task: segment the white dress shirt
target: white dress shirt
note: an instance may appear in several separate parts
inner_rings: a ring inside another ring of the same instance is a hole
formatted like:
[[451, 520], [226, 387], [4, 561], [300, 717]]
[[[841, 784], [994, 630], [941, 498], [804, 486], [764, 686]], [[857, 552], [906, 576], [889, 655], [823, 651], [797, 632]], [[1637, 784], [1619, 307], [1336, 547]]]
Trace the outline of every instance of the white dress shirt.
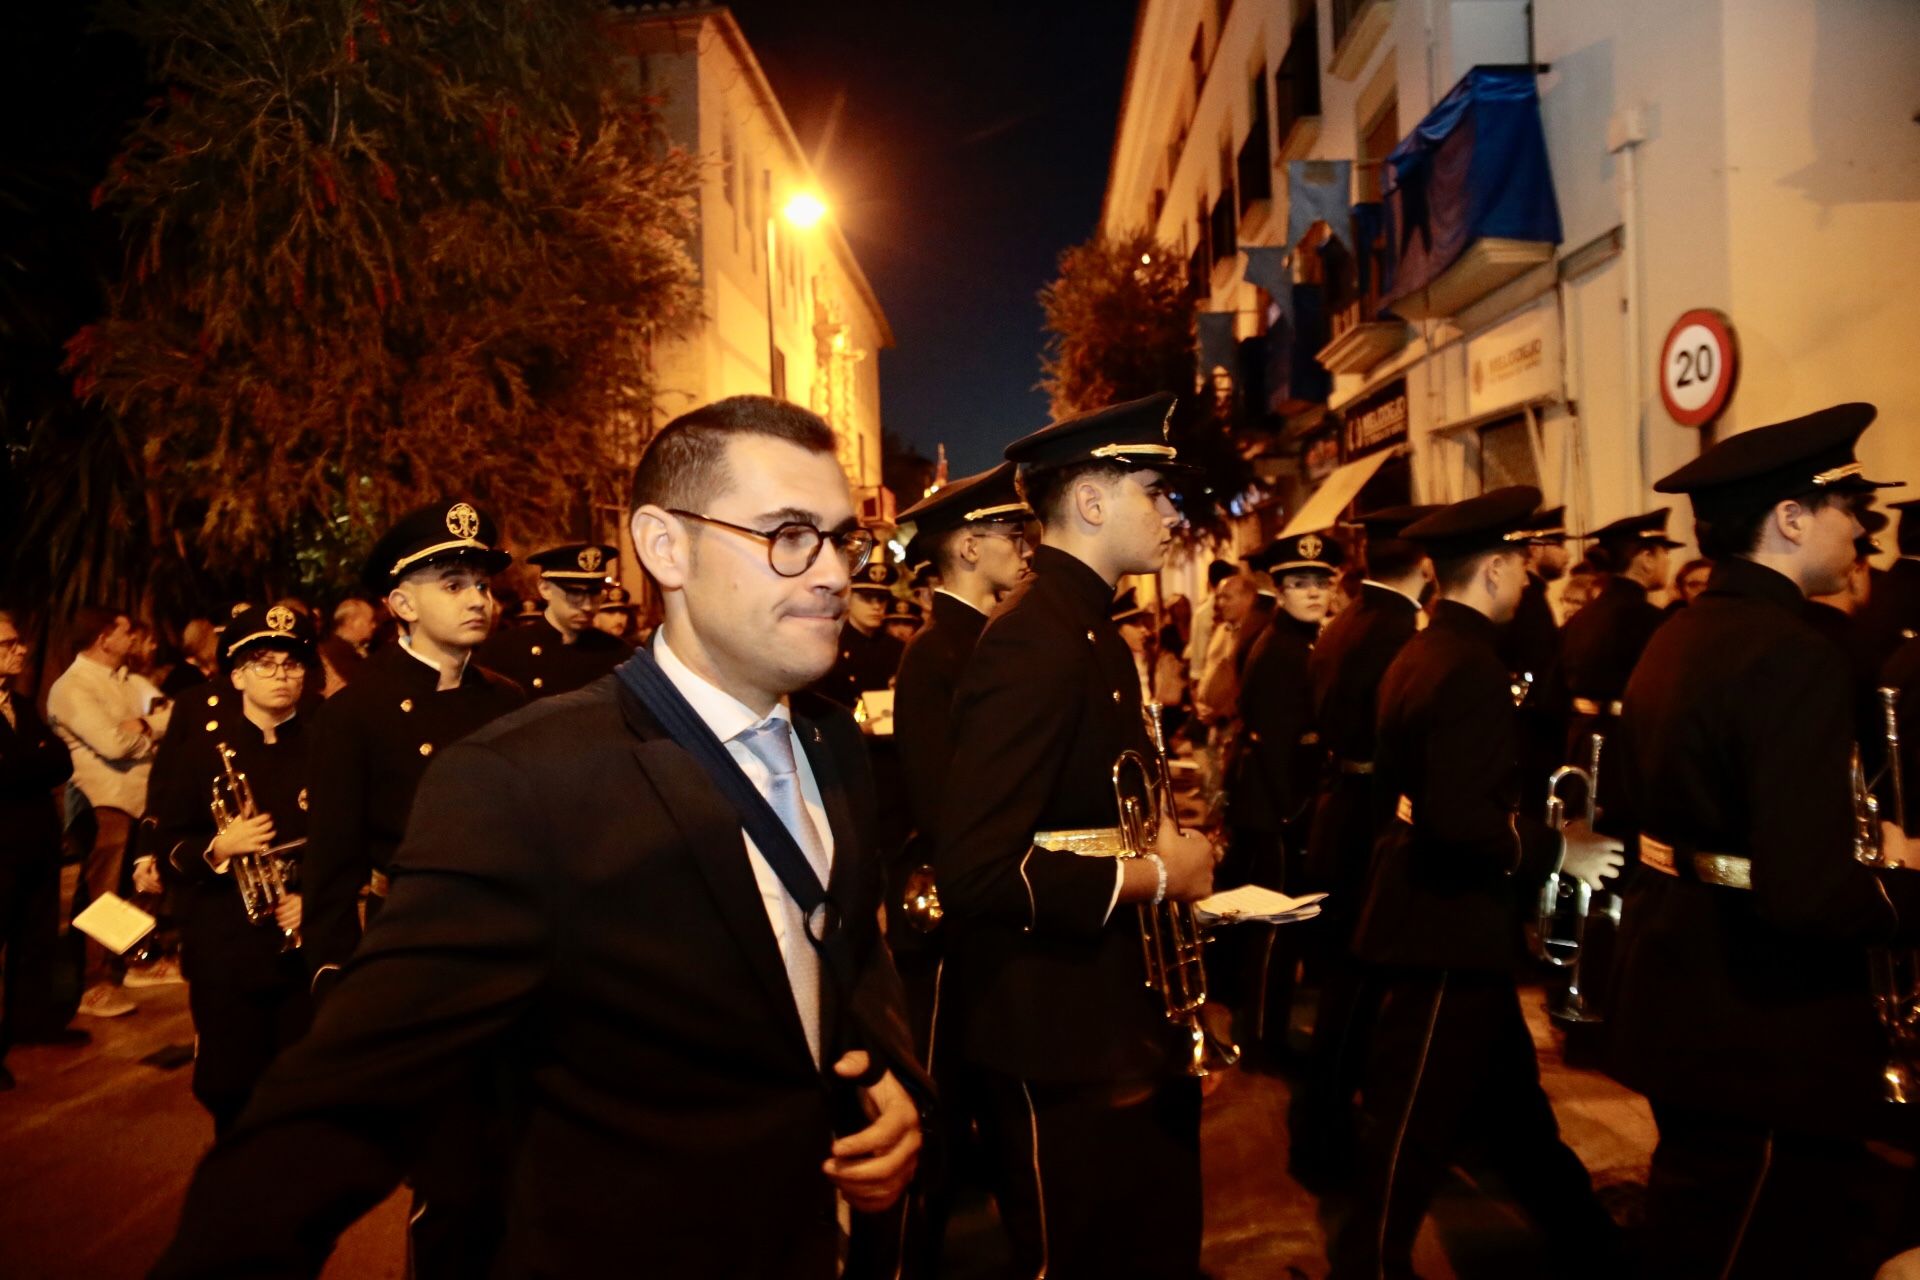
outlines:
[[147, 787], [155, 744], [150, 736], [121, 728], [125, 722], [143, 717], [141, 690], [105, 665], [81, 654], [48, 690], [49, 723], [69, 748], [73, 763], [73, 781], [94, 808], [115, 808], [137, 819], [145, 812]]
[[[756, 755], [736, 737], [769, 717], [793, 721], [785, 699], [765, 718], [685, 665], [671, 649], [663, 627], [656, 632], [652, 651], [663, 672], [726, 748], [761, 795], [771, 800], [771, 775]], [[797, 910], [776, 872], [743, 828], [742, 833], [754, 877], [784, 964], [791, 975], [798, 960], [813, 960], [813, 944], [798, 927]], [[801, 731], [795, 728], [794, 756], [801, 797], [831, 865], [834, 854], [834, 836], [804, 743], [798, 741]], [[818, 1057], [819, 1008], [800, 1008], [803, 1025]]]

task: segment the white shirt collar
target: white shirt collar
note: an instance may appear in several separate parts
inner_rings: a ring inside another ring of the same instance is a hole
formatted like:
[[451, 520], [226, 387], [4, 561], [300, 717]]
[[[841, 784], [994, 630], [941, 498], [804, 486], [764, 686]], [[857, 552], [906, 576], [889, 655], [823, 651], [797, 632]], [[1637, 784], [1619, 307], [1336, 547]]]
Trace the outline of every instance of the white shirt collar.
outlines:
[[983, 616], [988, 616], [985, 611], [980, 609], [970, 601], [941, 586], [935, 589], [935, 594], [948, 596]]
[[[700, 717], [724, 744], [763, 720], [749, 706], [692, 670], [674, 653], [666, 638], [666, 627], [656, 629], [652, 651], [662, 670]], [[779, 718], [791, 721], [790, 710], [784, 698], [765, 718]]]
[[1369, 578], [1363, 578], [1362, 586], [1371, 586], [1400, 595], [1411, 602], [1418, 610], [1421, 606], [1421, 602], [1417, 595], [1412, 594], [1400, 588]]
[[[410, 636], [404, 634], [397, 638], [401, 649], [417, 661], [438, 673], [443, 670], [437, 663], [413, 650]], [[466, 666], [472, 657], [469, 650], [462, 658], [456, 677], [463, 680]]]

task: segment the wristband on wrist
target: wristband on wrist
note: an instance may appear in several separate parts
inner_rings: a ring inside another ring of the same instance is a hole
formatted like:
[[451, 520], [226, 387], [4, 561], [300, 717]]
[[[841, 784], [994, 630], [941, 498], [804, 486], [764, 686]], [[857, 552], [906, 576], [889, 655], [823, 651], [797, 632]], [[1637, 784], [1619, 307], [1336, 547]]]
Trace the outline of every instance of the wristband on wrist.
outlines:
[[1168, 877], [1165, 862], [1160, 854], [1153, 852], [1148, 852], [1144, 856], [1152, 862], [1156, 870], [1157, 882], [1155, 893], [1152, 899], [1152, 905], [1161, 905], [1165, 901]]

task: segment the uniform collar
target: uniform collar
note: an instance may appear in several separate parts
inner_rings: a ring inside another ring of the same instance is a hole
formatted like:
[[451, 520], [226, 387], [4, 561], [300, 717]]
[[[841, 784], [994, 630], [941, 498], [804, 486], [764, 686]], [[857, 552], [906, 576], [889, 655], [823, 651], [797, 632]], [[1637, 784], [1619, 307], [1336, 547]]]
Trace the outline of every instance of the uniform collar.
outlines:
[[[434, 662], [414, 651], [408, 635], [397, 636], [395, 643], [415, 664], [434, 674], [434, 681], [437, 686], [442, 669]], [[461, 660], [461, 667], [458, 673], [458, 683], [465, 683], [466, 676], [471, 664], [471, 651], [468, 651]]]
[[1631, 596], [1639, 600], [1647, 600], [1649, 593], [1649, 588], [1638, 582], [1623, 576], [1613, 576], [1608, 581], [1603, 593], [1624, 596]]
[[656, 630], [652, 652], [662, 671], [719, 740], [724, 743], [765, 719], [776, 718], [791, 721], [791, 713], [786, 699], [777, 703], [767, 717], [757, 714], [748, 705], [692, 670], [674, 653], [665, 636], [665, 627]]
[[1497, 642], [1498, 630], [1492, 620], [1478, 610], [1458, 602], [1444, 599], [1437, 602], [1432, 614], [1431, 630], [1437, 629], [1453, 631], [1479, 639], [1492, 646]]
[[1362, 602], [1371, 599], [1384, 604], [1392, 604], [1397, 601], [1404, 603], [1417, 612], [1422, 607], [1418, 598], [1396, 587], [1370, 579], [1362, 579]]
[[1318, 638], [1322, 629], [1322, 623], [1304, 622], [1295, 618], [1283, 609], [1277, 609], [1272, 616], [1270, 625], [1288, 627], [1310, 644]]
[[1766, 600], [1795, 612], [1802, 610], [1806, 599], [1797, 584], [1780, 572], [1746, 558], [1736, 556], [1718, 560], [1711, 571], [1706, 593], [1742, 595]]
[[986, 612], [979, 609], [964, 598], [944, 588], [936, 588], [934, 593], [936, 600], [940, 597], [944, 597], [955, 602], [970, 612], [977, 614], [983, 618], [987, 616]]
[[1106, 618], [1115, 591], [1099, 573], [1077, 557], [1059, 548], [1043, 544], [1037, 548], [1031, 561], [1032, 570], [1038, 579], [1056, 586], [1088, 612]]

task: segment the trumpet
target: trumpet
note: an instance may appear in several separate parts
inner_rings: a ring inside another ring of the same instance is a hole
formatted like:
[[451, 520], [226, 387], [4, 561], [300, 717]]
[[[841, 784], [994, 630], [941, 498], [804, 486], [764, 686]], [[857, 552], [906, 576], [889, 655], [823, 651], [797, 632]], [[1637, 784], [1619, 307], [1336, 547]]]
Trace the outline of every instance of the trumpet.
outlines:
[[[1906, 1104], [1914, 1096], [1916, 1079], [1920, 1079], [1920, 950], [1873, 947], [1869, 954], [1873, 998], [1888, 1048], [1888, 1057], [1882, 1069], [1882, 1097], [1891, 1104]], [[1887, 758], [1882, 771], [1873, 781], [1866, 778], [1859, 748], [1854, 749], [1852, 763], [1855, 826], [1854, 855], [1858, 862], [1882, 873], [1914, 869], [1912, 864], [1895, 858], [1886, 847], [1880, 830], [1881, 808], [1874, 784], [1884, 782], [1891, 812], [1889, 821], [1905, 831], [1904, 783], [1898, 716], [1898, 689], [1887, 687], [1878, 689]]]
[[[1195, 1078], [1209, 1076], [1215, 1069], [1234, 1065], [1241, 1055], [1238, 1046], [1213, 1034], [1202, 1015], [1209, 999], [1204, 949], [1208, 940], [1192, 904], [1169, 901], [1138, 904], [1147, 987], [1159, 995], [1166, 1019], [1183, 1031], [1187, 1046], [1185, 1073]], [[1153, 747], [1152, 760], [1133, 750], [1122, 751], [1111, 771], [1123, 857], [1141, 857], [1152, 850], [1164, 815], [1179, 823], [1166, 751], [1161, 705], [1150, 701], [1145, 709]]]
[[[1567, 1024], [1602, 1021], [1579, 986], [1586, 929], [1596, 895], [1607, 899], [1600, 911], [1618, 925], [1621, 900], [1610, 894], [1595, 895], [1587, 883], [1556, 869], [1541, 886], [1535, 922], [1527, 931], [1532, 954], [1549, 965], [1569, 970], [1566, 989], [1550, 1002], [1549, 1015]], [[1584, 796], [1583, 818], [1590, 826], [1597, 815], [1597, 789], [1603, 734], [1591, 734], [1587, 766], [1562, 765], [1548, 777], [1545, 822], [1555, 830], [1565, 829], [1568, 808], [1561, 789], [1568, 780], [1579, 780]]]
[[[276, 910], [294, 891], [292, 865], [284, 854], [297, 843], [235, 854], [228, 862], [249, 923], [256, 925], [275, 923]], [[217, 745], [223, 773], [212, 781], [211, 812], [217, 831], [224, 833], [232, 824], [256, 817], [259, 812], [247, 775], [236, 768], [235, 753], [223, 742]], [[297, 931], [283, 930], [282, 952], [301, 946]]]

